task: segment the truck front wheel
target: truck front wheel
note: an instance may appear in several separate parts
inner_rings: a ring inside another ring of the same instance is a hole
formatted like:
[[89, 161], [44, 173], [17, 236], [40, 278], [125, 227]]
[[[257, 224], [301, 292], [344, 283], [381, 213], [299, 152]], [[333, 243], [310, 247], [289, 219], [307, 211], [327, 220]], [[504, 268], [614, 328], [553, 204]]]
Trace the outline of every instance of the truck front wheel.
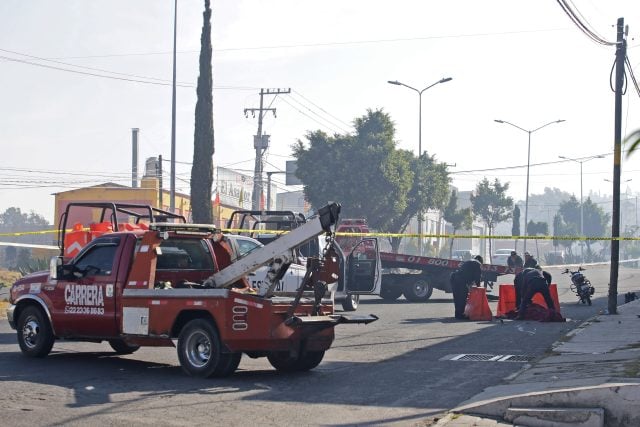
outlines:
[[406, 285], [403, 291], [403, 293], [406, 299], [412, 302], [425, 302], [432, 296], [433, 288], [427, 280], [423, 279], [419, 279]]
[[23, 354], [30, 357], [44, 357], [49, 354], [53, 346], [55, 339], [50, 323], [42, 311], [38, 308], [34, 306], [28, 306], [20, 313], [17, 325], [17, 337], [20, 348]]
[[187, 323], [181, 331], [178, 338], [178, 346], [177, 351], [181, 367], [187, 374], [191, 376], [204, 378], [212, 376], [218, 367], [221, 356], [221, 345], [219, 335], [216, 329], [212, 323], [203, 319], [194, 319]]

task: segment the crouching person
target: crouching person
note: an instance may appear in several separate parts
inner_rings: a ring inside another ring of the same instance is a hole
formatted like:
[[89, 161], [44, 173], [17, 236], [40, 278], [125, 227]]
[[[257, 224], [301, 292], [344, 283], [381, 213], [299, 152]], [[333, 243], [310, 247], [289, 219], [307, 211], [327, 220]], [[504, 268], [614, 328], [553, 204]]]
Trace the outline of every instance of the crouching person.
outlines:
[[[554, 313], [556, 308], [549, 289], [552, 279], [551, 275], [547, 272], [539, 269], [529, 269], [522, 272], [523, 273], [520, 279], [520, 292], [515, 291], [521, 295], [521, 301], [519, 301], [518, 314], [518, 319], [524, 319], [527, 307], [530, 305], [535, 294], [540, 293], [543, 297], [549, 311]], [[518, 300], [517, 295], [515, 300]]]
[[479, 286], [481, 282], [482, 271], [481, 267], [483, 260], [481, 256], [477, 255], [474, 259], [463, 262], [457, 270], [451, 274], [450, 280], [453, 296], [455, 312], [454, 313], [456, 319], [469, 319], [464, 313], [470, 286], [476, 285]]

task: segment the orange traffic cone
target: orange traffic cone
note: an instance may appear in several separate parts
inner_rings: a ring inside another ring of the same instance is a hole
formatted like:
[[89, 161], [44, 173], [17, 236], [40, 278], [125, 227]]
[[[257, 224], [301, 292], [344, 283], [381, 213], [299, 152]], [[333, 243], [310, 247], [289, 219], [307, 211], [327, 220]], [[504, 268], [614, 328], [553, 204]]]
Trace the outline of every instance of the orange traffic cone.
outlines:
[[468, 296], [464, 314], [468, 316], [471, 321], [486, 321], [492, 319], [492, 313], [489, 307], [485, 289], [473, 286], [470, 290]]
[[496, 317], [504, 317], [507, 313], [516, 309], [515, 298], [515, 288], [513, 284], [499, 284], [499, 298], [497, 310]]

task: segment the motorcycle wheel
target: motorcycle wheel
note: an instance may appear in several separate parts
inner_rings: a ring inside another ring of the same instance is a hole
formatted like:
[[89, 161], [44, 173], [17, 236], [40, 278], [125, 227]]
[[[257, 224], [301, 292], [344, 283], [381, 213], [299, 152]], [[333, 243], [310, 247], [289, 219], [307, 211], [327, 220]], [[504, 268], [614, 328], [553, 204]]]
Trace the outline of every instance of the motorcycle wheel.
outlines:
[[586, 300], [588, 305], [591, 306], [592, 304], [591, 298], [590, 296], [586, 296]]

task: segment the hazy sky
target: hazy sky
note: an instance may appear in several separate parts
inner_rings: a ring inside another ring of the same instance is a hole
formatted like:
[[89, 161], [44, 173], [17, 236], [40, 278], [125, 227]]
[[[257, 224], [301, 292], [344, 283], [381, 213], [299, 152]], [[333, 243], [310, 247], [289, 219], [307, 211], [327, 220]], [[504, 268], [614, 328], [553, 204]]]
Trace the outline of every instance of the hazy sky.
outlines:
[[[557, 119], [567, 120], [531, 134], [531, 165], [557, 161], [559, 156], [578, 157], [603, 154], [608, 156], [584, 163], [584, 194], [592, 191], [610, 194], [613, 165], [614, 97], [609, 81], [616, 48], [597, 45], [577, 29], [555, 0], [469, 0], [431, 1], [327, 0], [320, 2], [284, 0], [213, 0], [213, 7], [215, 164], [252, 173], [254, 157], [253, 140], [258, 120], [244, 115], [244, 109], [259, 106], [259, 88], [291, 88], [293, 94], [265, 98], [267, 105], [277, 109], [277, 117], [267, 116], [263, 130], [272, 136], [264, 171], [283, 170], [292, 144], [310, 130], [322, 129], [329, 133], [351, 131], [352, 120], [370, 109], [383, 108], [395, 121], [399, 147], [418, 151], [418, 93], [386, 82], [396, 79], [419, 90], [446, 76], [454, 80], [432, 87], [422, 95], [422, 148], [451, 166], [454, 185], [468, 191], [485, 176], [511, 182], [511, 194], [517, 201], [525, 197], [526, 168], [499, 169], [526, 165], [528, 133], [493, 121], [499, 118], [530, 130]], [[170, 157], [173, 0], [1, 0], [0, 5], [0, 146], [0, 212], [11, 206], [40, 213], [53, 222], [54, 192], [111, 181], [130, 186], [131, 154], [131, 128], [140, 128], [140, 170], [148, 156]], [[177, 190], [188, 194], [203, 0], [179, 0], [178, 10], [177, 115]], [[636, 0], [572, 0], [585, 21], [605, 40], [616, 41], [615, 22], [621, 16], [630, 27], [628, 58], [640, 81], [640, 2]], [[542, 192], [547, 185], [580, 195], [579, 164], [567, 162], [530, 168], [530, 194]], [[640, 97], [629, 80], [623, 103], [623, 134], [640, 128]], [[635, 193], [640, 181], [640, 153], [623, 164], [623, 189]], [[497, 169], [471, 173], [463, 171]]]

